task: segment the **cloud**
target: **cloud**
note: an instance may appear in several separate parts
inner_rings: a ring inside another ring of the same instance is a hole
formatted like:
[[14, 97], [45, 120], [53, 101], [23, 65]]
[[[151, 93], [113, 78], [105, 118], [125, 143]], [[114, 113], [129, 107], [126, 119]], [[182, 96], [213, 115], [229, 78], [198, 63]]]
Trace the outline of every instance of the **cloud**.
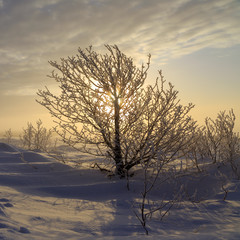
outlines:
[[0, 66], [1, 70], [0, 77], [1, 83], [8, 81], [0, 91], [9, 91], [8, 87], [21, 89], [25, 86], [38, 87], [42, 76], [48, 75], [48, 60], [56, 60], [62, 57], [75, 54], [78, 47], [84, 48], [92, 44], [98, 48], [105, 43], [116, 44], [126, 53], [134, 57], [146, 60], [146, 55], [150, 52], [156, 60], [165, 61], [209, 47], [222, 48], [229, 47], [240, 43], [240, 31], [239, 27], [240, 17], [240, 4], [238, 0], [175, 0], [171, 1], [165, 0], [134, 0], [130, 1], [126, 0], [119, 1], [107, 0], [88, 0], [78, 1], [70, 0], [66, 1], [62, 0], [0, 0]]

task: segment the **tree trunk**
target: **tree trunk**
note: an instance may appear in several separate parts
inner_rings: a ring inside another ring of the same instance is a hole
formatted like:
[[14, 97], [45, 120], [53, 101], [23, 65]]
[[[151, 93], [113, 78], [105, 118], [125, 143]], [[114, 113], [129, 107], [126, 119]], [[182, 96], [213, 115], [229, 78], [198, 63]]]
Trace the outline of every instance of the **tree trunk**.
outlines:
[[125, 177], [124, 165], [122, 155], [120, 137], [120, 107], [118, 101], [118, 97], [116, 97], [114, 103], [114, 108], [115, 112], [114, 116], [115, 124], [115, 131], [114, 154], [114, 158], [116, 166], [116, 173], [122, 177]]

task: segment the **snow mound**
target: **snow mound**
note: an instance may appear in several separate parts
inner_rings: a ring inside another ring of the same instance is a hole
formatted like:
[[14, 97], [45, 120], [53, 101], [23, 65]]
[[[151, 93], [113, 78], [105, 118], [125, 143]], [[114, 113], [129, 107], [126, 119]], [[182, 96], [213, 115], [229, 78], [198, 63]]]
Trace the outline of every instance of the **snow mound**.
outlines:
[[0, 152], [18, 152], [18, 150], [12, 146], [8, 144], [0, 142]]
[[[43, 163], [47, 163], [52, 162], [52, 159], [43, 155], [42, 154], [29, 151], [22, 151], [18, 150], [10, 152], [10, 151], [2, 151], [2, 153], [0, 149], [0, 164], [9, 163], [7, 164], [13, 163], [11, 164], [22, 163], [36, 163], [40, 162]], [[11, 147], [10, 145], [9, 147]], [[8, 149], [10, 150], [10, 148]]]
[[35, 187], [35, 189], [33, 189], [35, 194], [40, 194], [43, 196], [50, 196], [58, 198], [64, 198], [90, 200], [88, 201], [102, 202], [113, 199], [117, 199], [119, 195], [119, 194], [123, 194], [127, 192], [126, 185], [124, 182], [116, 182], [106, 181], [108, 182], [103, 182], [99, 183], [82, 185], [83, 184], [78, 183], [78, 185], [63, 185], [53, 186], [39, 187]]
[[42, 155], [39, 153], [28, 151], [24, 151], [26, 152], [22, 152], [21, 155], [22, 161], [25, 162], [25, 161], [28, 162], [32, 162], [30, 163], [37, 162], [51, 162], [50, 158], [46, 157], [47, 156]]

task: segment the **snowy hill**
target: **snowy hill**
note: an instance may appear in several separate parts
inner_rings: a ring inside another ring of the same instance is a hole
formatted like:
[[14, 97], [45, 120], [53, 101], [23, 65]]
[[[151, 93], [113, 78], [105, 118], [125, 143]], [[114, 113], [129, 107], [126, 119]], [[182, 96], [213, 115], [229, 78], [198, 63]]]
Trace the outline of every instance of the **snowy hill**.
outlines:
[[[220, 172], [210, 165], [207, 173], [191, 176], [183, 176], [179, 182], [188, 189], [192, 196], [194, 189], [198, 186], [197, 199], [203, 198], [202, 203], [195, 203], [188, 201], [183, 201], [172, 208], [169, 215], [161, 220], [155, 217], [149, 222], [149, 236], [146, 236], [144, 231], [134, 213], [138, 211], [138, 203], [141, 199], [142, 182], [140, 173], [130, 179], [130, 192], [127, 188], [127, 181], [116, 177], [109, 178], [106, 174], [90, 167], [94, 159], [87, 155], [72, 152], [70, 156], [80, 159], [82, 163], [79, 168], [61, 163], [46, 154], [22, 150], [0, 142], [0, 239], [40, 239], [124, 239], [205, 239], [240, 239], [240, 182], [231, 178], [226, 179], [225, 175], [229, 176], [230, 168], [220, 166], [223, 178], [219, 178]], [[161, 197], [169, 198], [173, 189], [179, 186], [171, 181], [163, 184], [151, 193], [154, 199]], [[229, 192], [224, 202], [224, 189]]]

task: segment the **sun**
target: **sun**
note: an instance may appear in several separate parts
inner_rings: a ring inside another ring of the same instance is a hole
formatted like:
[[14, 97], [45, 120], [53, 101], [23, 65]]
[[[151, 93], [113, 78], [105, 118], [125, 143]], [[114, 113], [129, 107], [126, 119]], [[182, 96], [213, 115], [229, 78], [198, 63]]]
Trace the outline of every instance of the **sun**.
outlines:
[[123, 100], [121, 96], [120, 98], [120, 88], [121, 87], [117, 86], [113, 89], [112, 87], [108, 86], [109, 87], [104, 87], [95, 80], [90, 78], [89, 83], [92, 94], [93, 99], [92, 100], [94, 103], [96, 107], [97, 105], [98, 110], [109, 115], [114, 114], [114, 110], [116, 101], [117, 98], [118, 107], [121, 108]]

